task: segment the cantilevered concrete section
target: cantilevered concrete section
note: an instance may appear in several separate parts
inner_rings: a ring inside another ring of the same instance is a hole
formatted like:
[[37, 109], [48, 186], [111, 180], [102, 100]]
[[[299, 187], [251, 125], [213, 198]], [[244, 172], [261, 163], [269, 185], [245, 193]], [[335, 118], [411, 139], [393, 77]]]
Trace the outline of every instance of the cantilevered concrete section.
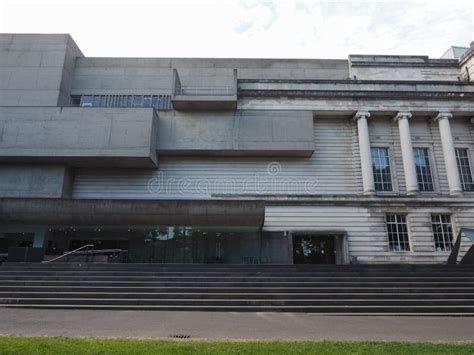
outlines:
[[91, 109], [75, 107], [11, 107], [0, 107], [0, 123], [2, 127], [3, 138], [0, 142], [0, 162], [56, 163], [63, 163], [69, 166], [100, 166], [157, 167], [156, 146], [156, 138], [158, 117], [152, 108], [97, 108]]

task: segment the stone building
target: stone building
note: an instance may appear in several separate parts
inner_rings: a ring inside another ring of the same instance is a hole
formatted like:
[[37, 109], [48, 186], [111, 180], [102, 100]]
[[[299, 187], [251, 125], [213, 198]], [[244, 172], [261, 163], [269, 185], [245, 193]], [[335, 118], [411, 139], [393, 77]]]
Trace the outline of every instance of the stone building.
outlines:
[[126, 249], [128, 262], [187, 263], [445, 263], [461, 227], [474, 228], [474, 120], [474, 47], [448, 51], [441, 60], [420, 56], [349, 55], [348, 60], [290, 59], [86, 58], [69, 35], [1, 34], [0, 39], [0, 254], [6, 255], [12, 246], [43, 248], [47, 259], [90, 243], [97, 249]]

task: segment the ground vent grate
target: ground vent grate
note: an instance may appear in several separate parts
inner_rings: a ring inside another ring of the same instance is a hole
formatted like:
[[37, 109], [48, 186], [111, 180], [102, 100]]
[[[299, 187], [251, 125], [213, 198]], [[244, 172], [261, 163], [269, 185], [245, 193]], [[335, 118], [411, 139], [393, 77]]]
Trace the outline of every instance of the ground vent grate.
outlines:
[[192, 336], [184, 334], [177, 334], [176, 335], [172, 335], [168, 336], [171, 338], [178, 339], [188, 339]]

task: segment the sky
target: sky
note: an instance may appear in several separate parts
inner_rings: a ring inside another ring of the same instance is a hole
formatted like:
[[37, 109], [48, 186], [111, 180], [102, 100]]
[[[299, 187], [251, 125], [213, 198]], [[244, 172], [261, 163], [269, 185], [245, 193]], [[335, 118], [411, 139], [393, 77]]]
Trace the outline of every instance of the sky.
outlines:
[[376, 54], [427, 55], [438, 59], [451, 45], [466, 46], [474, 39], [474, 0], [433, 0], [317, 1], [297, 0], [293, 1], [261, 0], [222, 0], [218, 1], [150, 0], [123, 1], [119, 0], [72, 0], [46, 1], [0, 0], [0, 33], [70, 33], [85, 55], [89, 57], [195, 57], [276, 58], [346, 58], [350, 54]]

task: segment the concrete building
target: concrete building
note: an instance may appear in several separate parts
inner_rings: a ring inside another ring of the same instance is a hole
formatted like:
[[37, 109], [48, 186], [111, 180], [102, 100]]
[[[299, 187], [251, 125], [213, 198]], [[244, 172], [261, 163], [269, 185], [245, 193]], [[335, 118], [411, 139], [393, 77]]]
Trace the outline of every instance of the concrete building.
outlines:
[[129, 262], [184, 263], [445, 263], [460, 228], [474, 228], [474, 120], [474, 44], [462, 54], [446, 54], [442, 60], [421, 56], [350, 55], [347, 60], [128, 58], [86, 58], [69, 35], [1, 34], [0, 39], [0, 253], [7, 254], [11, 247], [43, 248], [47, 259], [90, 243], [97, 249], [126, 249]]

